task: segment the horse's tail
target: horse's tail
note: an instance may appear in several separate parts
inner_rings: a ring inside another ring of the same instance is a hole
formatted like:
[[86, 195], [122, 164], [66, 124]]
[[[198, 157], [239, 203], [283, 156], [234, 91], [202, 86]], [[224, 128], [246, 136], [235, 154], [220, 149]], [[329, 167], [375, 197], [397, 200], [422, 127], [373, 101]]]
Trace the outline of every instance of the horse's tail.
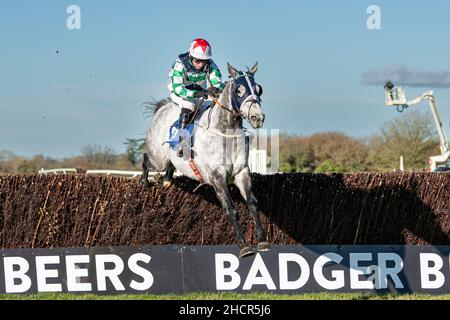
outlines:
[[147, 118], [151, 117], [157, 113], [162, 107], [171, 101], [170, 98], [164, 98], [158, 101], [154, 99], [152, 100], [154, 101], [148, 101], [141, 103], [141, 107], [145, 108], [143, 113], [145, 118]]

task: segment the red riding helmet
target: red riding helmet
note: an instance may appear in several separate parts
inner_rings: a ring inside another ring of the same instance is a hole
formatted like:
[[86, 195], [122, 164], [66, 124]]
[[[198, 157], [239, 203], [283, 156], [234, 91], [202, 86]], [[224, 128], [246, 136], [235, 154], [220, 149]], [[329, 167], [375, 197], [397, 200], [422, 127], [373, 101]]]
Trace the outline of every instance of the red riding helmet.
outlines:
[[210, 60], [212, 56], [212, 53], [210, 44], [206, 40], [199, 38], [194, 40], [193, 40], [190, 46], [189, 53], [191, 57], [201, 60]]

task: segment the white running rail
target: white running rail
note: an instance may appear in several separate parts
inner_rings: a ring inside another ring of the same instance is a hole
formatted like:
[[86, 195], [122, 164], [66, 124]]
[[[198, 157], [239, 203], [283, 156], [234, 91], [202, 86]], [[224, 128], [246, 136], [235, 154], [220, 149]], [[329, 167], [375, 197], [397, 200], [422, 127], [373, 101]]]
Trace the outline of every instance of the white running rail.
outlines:
[[77, 173], [77, 170], [74, 168], [62, 168], [60, 169], [47, 169], [49, 170], [42, 169], [37, 172], [40, 174], [62, 174], [73, 173]]
[[[251, 172], [256, 173], [263, 174], [267, 174], [267, 154], [266, 150], [261, 150], [251, 149], [249, 155], [248, 164]], [[101, 170], [88, 170], [84, 173], [87, 175], [95, 175], [118, 176], [122, 176], [130, 178], [141, 176], [142, 172], [140, 171], [113, 170], [107, 169], [103, 169]], [[60, 174], [77, 173], [77, 169], [73, 168], [60, 168], [56, 169], [42, 169], [37, 172], [40, 174]], [[164, 176], [166, 172], [149, 172], [149, 179], [155, 180], [155, 177]], [[173, 176], [178, 176], [180, 175], [177, 170]]]
[[[112, 170], [87, 170], [86, 173], [88, 175], [108, 175], [106, 176], [115, 175], [124, 176], [132, 178], [136, 177], [141, 175], [143, 173], [140, 171], [132, 171]], [[152, 173], [155, 174], [157, 173]]]
[[[88, 170], [84, 173], [87, 175], [95, 175], [118, 176], [122, 176], [130, 178], [134, 178], [139, 176], [143, 173], [141, 171], [137, 171], [115, 170], [110, 170], [106, 169], [104, 170]], [[77, 173], [77, 169], [73, 168], [62, 168], [58, 169], [42, 169], [37, 172], [40, 174], [60, 174]], [[163, 176], [166, 172], [149, 172], [149, 178], [151, 179], [159, 175]]]

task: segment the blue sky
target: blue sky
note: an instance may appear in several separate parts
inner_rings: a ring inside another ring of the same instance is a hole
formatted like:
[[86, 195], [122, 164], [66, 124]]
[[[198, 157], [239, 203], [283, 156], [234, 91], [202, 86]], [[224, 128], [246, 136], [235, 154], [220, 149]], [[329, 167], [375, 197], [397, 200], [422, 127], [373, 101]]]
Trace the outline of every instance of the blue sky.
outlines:
[[[382, 86], [362, 84], [363, 74], [370, 71], [379, 72], [399, 65], [413, 73], [430, 73], [444, 79], [450, 72], [450, 24], [447, 16], [450, 11], [450, 3], [444, 0], [418, 1], [256, 1], [150, 1], [139, 0], [127, 1], [79, 0], [41, 1], [0, 1], [0, 150], [9, 150], [24, 157], [39, 154], [60, 158], [79, 154], [82, 146], [92, 144], [111, 147], [117, 152], [123, 152], [126, 138], [143, 138], [149, 121], [143, 117], [142, 102], [169, 96], [166, 86], [168, 69], [177, 55], [186, 51], [192, 39], [202, 37], [208, 39], [213, 48], [214, 60], [226, 75], [226, 61], [241, 70], [259, 60], [259, 70], [255, 78], [264, 88], [263, 105], [266, 115], [265, 129], [278, 129], [282, 132], [308, 135], [316, 132], [337, 130], [358, 138], [376, 133], [381, 125], [399, 115], [395, 110], [384, 106], [384, 94]], [[406, 88], [410, 99], [429, 89], [435, 89], [437, 104], [448, 137], [450, 118], [450, 89], [447, 84], [434, 88], [425, 84]], [[81, 8], [81, 30], [66, 29], [67, 7], [73, 3]], [[381, 7], [381, 30], [368, 30], [366, 23], [369, 15], [366, 11], [371, 4]], [[409, 108], [428, 110], [426, 103]]]

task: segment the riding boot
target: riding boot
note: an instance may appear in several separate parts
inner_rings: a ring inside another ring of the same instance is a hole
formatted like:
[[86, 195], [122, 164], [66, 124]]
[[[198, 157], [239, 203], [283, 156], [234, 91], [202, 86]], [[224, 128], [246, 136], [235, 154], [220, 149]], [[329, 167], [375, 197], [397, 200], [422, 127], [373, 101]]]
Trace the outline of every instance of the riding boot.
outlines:
[[182, 130], [188, 123], [189, 119], [189, 115], [191, 111], [188, 108], [187, 110], [183, 108], [180, 114], [179, 122], [178, 125], [179, 139], [179, 143], [178, 154], [177, 152], [178, 157], [183, 157], [183, 151], [182, 140], [183, 142]]

